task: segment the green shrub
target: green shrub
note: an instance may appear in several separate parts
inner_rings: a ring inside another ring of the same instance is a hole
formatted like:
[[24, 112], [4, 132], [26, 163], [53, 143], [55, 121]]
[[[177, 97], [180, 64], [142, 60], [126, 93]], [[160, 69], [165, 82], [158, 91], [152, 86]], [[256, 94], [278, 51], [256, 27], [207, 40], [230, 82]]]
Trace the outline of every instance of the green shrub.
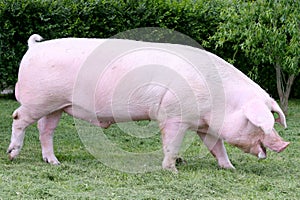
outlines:
[[[235, 65], [247, 74], [252, 68], [251, 62], [242, 53], [234, 51], [229, 43], [220, 48], [216, 51], [213, 44], [208, 43], [208, 38], [214, 34], [220, 21], [219, 14], [222, 7], [226, 6], [228, 1], [220, 0], [214, 0], [210, 1], [204, 0], [111, 0], [58, 0], [54, 1], [46, 0], [0, 0], [0, 90], [8, 86], [14, 85], [17, 79], [17, 75], [19, 63], [27, 48], [27, 41], [30, 35], [34, 33], [38, 33], [47, 40], [56, 38], [71, 37], [106, 38], [127, 30], [143, 27], [159, 27], [172, 29], [182, 33], [192, 38], [207, 49], [230, 61], [235, 56], [236, 61]], [[275, 78], [270, 76], [270, 70], [262, 70], [257, 73], [256, 81], [272, 94], [277, 94], [274, 82]]]

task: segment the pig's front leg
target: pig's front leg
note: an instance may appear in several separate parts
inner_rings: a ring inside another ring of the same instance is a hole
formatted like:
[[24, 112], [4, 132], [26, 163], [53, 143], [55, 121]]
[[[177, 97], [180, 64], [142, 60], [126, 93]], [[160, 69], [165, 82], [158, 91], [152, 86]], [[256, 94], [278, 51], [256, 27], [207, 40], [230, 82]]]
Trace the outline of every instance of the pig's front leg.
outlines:
[[221, 168], [230, 169], [235, 169], [233, 165], [231, 163], [228, 157], [224, 144], [223, 140], [211, 135], [199, 132], [197, 132], [200, 137], [203, 141], [204, 143], [210, 151], [213, 156], [217, 159], [218, 163], [218, 164]]
[[175, 165], [176, 163], [176, 159], [178, 158], [178, 154], [185, 134], [185, 132], [188, 128], [188, 126], [187, 125], [182, 123], [175, 120], [168, 120], [162, 125], [161, 126], [163, 146], [164, 157], [162, 165], [163, 169], [166, 169], [172, 171], [176, 173], [178, 172]]
[[54, 153], [53, 146], [53, 137], [54, 131], [57, 126], [59, 121], [62, 114], [62, 111], [57, 111], [40, 119], [38, 122], [38, 127], [40, 134], [40, 141], [41, 143], [43, 160], [48, 163], [56, 165], [60, 164]]

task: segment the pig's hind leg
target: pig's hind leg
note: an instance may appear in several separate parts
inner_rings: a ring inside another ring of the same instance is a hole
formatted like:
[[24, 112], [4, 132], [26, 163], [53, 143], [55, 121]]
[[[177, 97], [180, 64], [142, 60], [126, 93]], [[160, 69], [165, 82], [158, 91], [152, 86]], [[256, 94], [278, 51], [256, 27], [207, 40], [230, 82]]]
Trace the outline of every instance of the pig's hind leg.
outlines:
[[164, 157], [162, 165], [163, 169], [166, 169], [172, 171], [176, 173], [177, 171], [175, 164], [176, 166], [176, 159], [178, 158], [178, 154], [186, 131], [189, 127], [187, 125], [182, 123], [175, 120], [168, 120], [162, 125], [161, 126], [162, 135], [163, 147]]
[[230, 169], [235, 169], [233, 165], [231, 163], [228, 157], [224, 144], [223, 140], [214, 136], [210, 135], [205, 133], [197, 132], [200, 137], [204, 143], [210, 151], [213, 156], [217, 159], [218, 163], [218, 164], [221, 168]]
[[7, 152], [9, 155], [9, 159], [12, 160], [16, 157], [18, 156], [23, 145], [25, 135], [25, 131], [28, 126], [34, 123], [41, 117], [41, 113], [35, 112], [34, 109], [30, 109], [22, 105], [14, 111], [12, 117], [13, 117], [12, 130], [11, 141], [9, 146]]
[[62, 110], [59, 110], [41, 118], [38, 122], [38, 127], [40, 135], [40, 141], [41, 143], [43, 160], [48, 163], [56, 165], [60, 164], [54, 153], [53, 144], [53, 139], [54, 131], [57, 126], [62, 114]]

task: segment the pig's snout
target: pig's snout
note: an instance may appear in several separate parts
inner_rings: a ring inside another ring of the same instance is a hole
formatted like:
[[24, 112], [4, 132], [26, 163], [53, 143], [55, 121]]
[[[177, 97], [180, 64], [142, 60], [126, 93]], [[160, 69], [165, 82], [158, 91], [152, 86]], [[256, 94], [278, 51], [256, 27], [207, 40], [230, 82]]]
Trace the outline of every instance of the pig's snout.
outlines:
[[259, 143], [261, 144], [257, 146], [257, 148], [252, 149], [252, 151], [251, 153], [255, 155], [260, 159], [265, 159], [267, 157], [266, 148], [266, 147], [275, 152], [279, 153], [283, 151], [290, 143], [282, 140], [278, 141], [275, 141], [267, 143]]
[[287, 147], [290, 143], [283, 140], [277, 133], [278, 132], [274, 132], [271, 134], [266, 134], [264, 140], [262, 141], [264, 146], [275, 152], [279, 153], [283, 151], [283, 150], [287, 148]]
[[279, 153], [286, 149], [290, 143], [291, 142], [288, 142], [282, 141], [281, 144], [276, 146], [272, 149], [270, 149], [276, 152]]

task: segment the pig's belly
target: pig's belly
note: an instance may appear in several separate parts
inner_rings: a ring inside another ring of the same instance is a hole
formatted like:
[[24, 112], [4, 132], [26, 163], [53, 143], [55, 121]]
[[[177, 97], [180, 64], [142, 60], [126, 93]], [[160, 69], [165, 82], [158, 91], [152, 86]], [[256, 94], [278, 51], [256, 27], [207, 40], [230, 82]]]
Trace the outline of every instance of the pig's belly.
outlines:
[[80, 119], [101, 127], [106, 128], [111, 124], [119, 122], [137, 121], [141, 120], [145, 120], [154, 119], [154, 117], [150, 115], [151, 109], [144, 107], [142, 108], [138, 106], [135, 106], [135, 108], [129, 107], [130, 106], [119, 107], [112, 109], [108, 108], [100, 109], [89, 109], [76, 105], [71, 105], [73, 106], [66, 107], [64, 110], [66, 113], [78, 119]]
[[144, 120], [156, 120], [160, 122], [164, 121], [167, 116], [179, 116], [185, 108], [189, 106], [189, 105], [179, 101], [175, 95], [165, 87], [154, 84], [146, 84], [145, 86], [134, 88], [137, 86], [129, 86], [135, 89], [127, 89], [123, 91], [107, 90], [108, 86], [99, 87], [96, 94], [106, 94], [93, 96], [92, 95], [82, 96], [78, 96], [78, 98], [73, 98], [72, 105], [64, 109], [65, 112], [75, 117], [102, 127], [101, 123], [109, 123], [124, 122]]

